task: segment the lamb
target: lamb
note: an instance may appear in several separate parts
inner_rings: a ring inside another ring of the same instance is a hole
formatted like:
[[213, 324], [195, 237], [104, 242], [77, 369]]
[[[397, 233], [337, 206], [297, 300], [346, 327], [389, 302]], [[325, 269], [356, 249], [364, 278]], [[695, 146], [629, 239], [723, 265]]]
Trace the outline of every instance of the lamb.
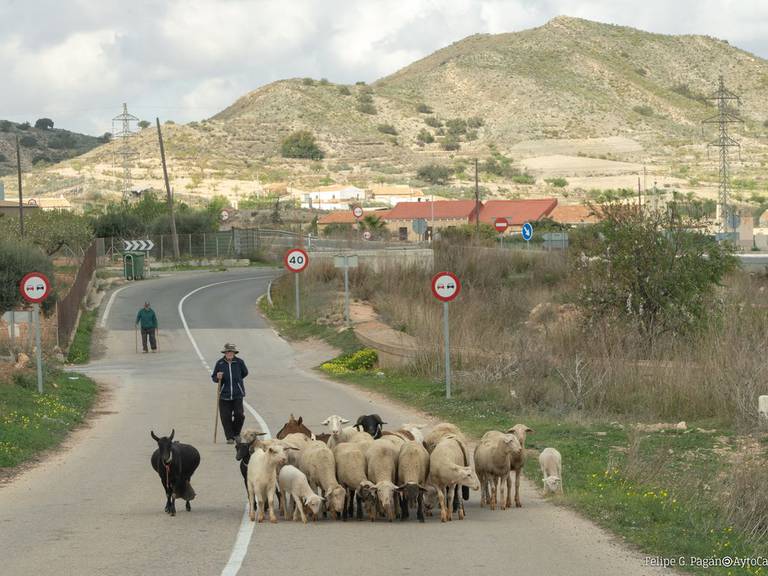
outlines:
[[362, 444], [346, 442], [338, 445], [333, 449], [336, 466], [337, 481], [346, 488], [346, 500], [342, 517], [345, 521], [349, 518], [354, 517], [354, 505], [357, 501], [357, 519], [362, 520], [363, 510], [372, 522], [375, 518], [376, 502], [375, 486], [367, 477], [365, 449]]
[[292, 465], [284, 465], [278, 474], [278, 481], [281, 493], [280, 504], [281, 510], [290, 510], [293, 506], [293, 514], [292, 518], [295, 522], [299, 516], [305, 525], [307, 520], [305, 509], [311, 514], [314, 520], [316, 520], [321, 508], [324, 499], [312, 491], [304, 473]]
[[[249, 517], [251, 521], [255, 521], [255, 509], [258, 503], [259, 513], [258, 523], [264, 522], [264, 509], [268, 502], [273, 502], [275, 494], [275, 489], [277, 482], [277, 469], [287, 463], [287, 457], [283, 446], [275, 444], [263, 449], [258, 447], [252, 454], [248, 465], [247, 482], [249, 506]], [[278, 523], [274, 510], [274, 506], [269, 506], [270, 523]]]
[[412, 440], [402, 444], [399, 451], [397, 469], [398, 492], [400, 497], [401, 520], [406, 521], [409, 516], [409, 509], [416, 507], [417, 511], [417, 518], [420, 522], [424, 522], [424, 494], [427, 490], [425, 486], [428, 474], [430, 456], [421, 443]]
[[374, 483], [381, 512], [390, 522], [394, 520], [396, 512], [394, 499], [397, 488], [395, 483], [397, 472], [397, 462], [399, 451], [388, 441], [381, 439], [373, 441], [366, 454], [367, 464], [367, 475], [369, 480]]
[[332, 518], [336, 519], [338, 514], [343, 513], [346, 490], [337, 482], [335, 461], [332, 450], [321, 441], [313, 440], [303, 449], [299, 462], [299, 469], [306, 474], [310, 486], [314, 491], [319, 486], [325, 499], [327, 509], [331, 514]]
[[562, 473], [561, 454], [554, 448], [548, 447], [543, 450], [539, 456], [539, 462], [542, 473], [544, 489], [545, 494], [550, 493], [563, 493], [562, 482]]
[[[519, 440], [514, 434], [507, 434], [497, 431], [488, 431], [483, 436], [475, 449], [474, 456], [475, 469], [481, 484], [481, 496], [480, 505], [488, 504], [491, 510], [495, 510], [497, 503], [497, 492], [501, 481], [506, 482], [510, 474], [512, 460], [517, 458], [522, 450]], [[507, 508], [507, 498], [503, 498], [501, 505], [502, 510]]]
[[[515, 507], [522, 507], [520, 500], [519, 493], [520, 477], [524, 462], [525, 450], [525, 441], [527, 433], [533, 433], [534, 431], [524, 424], [519, 423], [505, 431], [509, 434], [514, 434], [518, 439], [522, 450], [512, 458], [510, 462], [511, 470], [515, 471]], [[510, 475], [507, 479], [507, 489], [506, 506], [511, 508], [511, 471]]]
[[[461, 465], [469, 460], [462, 440], [451, 433], [443, 437], [434, 448], [430, 456], [428, 483], [434, 486], [437, 490], [438, 501], [441, 511], [441, 522], [451, 521], [454, 498], [454, 492], [457, 486], [467, 486], [475, 490], [480, 490], [480, 482], [470, 466]], [[461, 521], [465, 517], [463, 503], [459, 500], [458, 517]]]
[[422, 444], [424, 443], [424, 437], [421, 430], [426, 426], [424, 424], [404, 423], [401, 426], [400, 430], [409, 432], [413, 437], [414, 440]]

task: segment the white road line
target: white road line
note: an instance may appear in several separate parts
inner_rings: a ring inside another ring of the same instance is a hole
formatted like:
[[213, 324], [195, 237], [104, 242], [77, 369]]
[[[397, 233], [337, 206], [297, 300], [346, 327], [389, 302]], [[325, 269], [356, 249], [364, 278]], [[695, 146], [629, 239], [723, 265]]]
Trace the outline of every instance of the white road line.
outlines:
[[[247, 553], [254, 528], [254, 523], [250, 521], [248, 513], [249, 509], [248, 503], [246, 503], [240, 527], [228, 561], [220, 576], [236, 576]], [[211, 369], [201, 352], [189, 328], [183, 312], [183, 304], [188, 297], [204, 289], [223, 284], [235, 282], [259, 279], [264, 277], [250, 277], [245, 278], [212, 283], [193, 290], [188, 293], [179, 301], [178, 310], [184, 329], [206, 372], [210, 373]], [[260, 414], [248, 403], [244, 400], [243, 405], [254, 417], [258, 422], [262, 431], [267, 432], [266, 437], [271, 438], [268, 426]]]
[[130, 286], [123, 286], [113, 292], [106, 306], [102, 317], [100, 323], [100, 327], [103, 328], [105, 327], [111, 308], [116, 297], [118, 293]]

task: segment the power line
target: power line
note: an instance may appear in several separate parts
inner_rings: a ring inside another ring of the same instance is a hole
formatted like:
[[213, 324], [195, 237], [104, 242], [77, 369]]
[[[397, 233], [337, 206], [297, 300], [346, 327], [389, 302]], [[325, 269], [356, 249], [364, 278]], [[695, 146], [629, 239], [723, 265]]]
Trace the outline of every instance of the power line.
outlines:
[[133, 146], [133, 135], [135, 134], [139, 119], [128, 113], [127, 104], [123, 102], [123, 110], [122, 114], [115, 116], [112, 120], [113, 137], [118, 141], [115, 150], [114, 165], [117, 168], [119, 162], [122, 167], [123, 176], [121, 189], [123, 200], [130, 199], [132, 191], [132, 182], [131, 167], [133, 160], [138, 154]]

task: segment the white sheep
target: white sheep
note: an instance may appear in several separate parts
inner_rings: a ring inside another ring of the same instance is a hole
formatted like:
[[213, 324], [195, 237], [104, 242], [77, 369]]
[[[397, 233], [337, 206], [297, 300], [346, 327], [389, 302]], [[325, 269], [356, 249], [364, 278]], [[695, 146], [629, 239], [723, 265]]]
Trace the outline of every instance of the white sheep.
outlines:
[[555, 448], [547, 447], [539, 454], [539, 463], [543, 478], [543, 484], [545, 493], [563, 493], [562, 482], [562, 460], [561, 455]]
[[306, 474], [309, 483], [313, 490], [320, 488], [325, 499], [327, 509], [334, 519], [343, 512], [346, 490], [337, 482], [334, 456], [330, 448], [321, 441], [313, 440], [303, 449], [299, 462], [299, 469]]
[[[351, 442], [346, 442], [336, 446], [333, 451], [336, 464], [336, 474], [338, 482], [346, 488], [346, 501], [342, 517], [344, 520], [354, 517], [354, 505], [357, 501], [357, 520], [362, 519], [363, 510], [372, 522], [375, 518], [376, 506], [376, 497], [375, 486], [368, 478], [365, 451], [365, 446], [359, 443]], [[369, 438], [373, 441], [372, 437], [366, 433]]]
[[[428, 483], [434, 486], [437, 490], [437, 496], [441, 511], [441, 522], [451, 521], [454, 493], [457, 486], [467, 486], [474, 490], [480, 490], [480, 483], [474, 470], [469, 466], [462, 465], [469, 460], [466, 448], [461, 439], [455, 435], [447, 434], [435, 446], [430, 456]], [[459, 498], [458, 515], [460, 520], [464, 518], [463, 502]]]
[[382, 439], [377, 439], [370, 446], [366, 454], [368, 479], [375, 484], [377, 497], [382, 513], [390, 522], [394, 520], [396, 512], [395, 505], [395, 495], [397, 488], [395, 483], [396, 477], [397, 462], [399, 450], [394, 447], [392, 443]]
[[310, 513], [315, 521], [318, 516], [324, 499], [312, 491], [304, 473], [292, 465], [286, 465], [281, 468], [278, 477], [278, 482], [280, 489], [280, 509], [290, 512], [293, 507], [292, 519], [296, 521], [299, 516], [303, 524], [307, 523], [306, 511]]
[[[535, 432], [524, 424], [517, 424], [507, 430], [506, 433], [515, 435], [518, 439], [522, 448], [518, 455], [512, 458], [510, 464], [511, 470], [515, 472], [515, 507], [522, 507], [519, 495], [520, 477], [524, 463], [526, 434]], [[511, 508], [511, 471], [507, 481], [507, 489], [506, 506]]]
[[[507, 434], [497, 431], [488, 431], [483, 436], [475, 449], [474, 456], [475, 469], [481, 484], [481, 495], [480, 506], [487, 504], [491, 510], [495, 510], [497, 503], [497, 496], [499, 489], [499, 485], [502, 481], [506, 484], [510, 476], [511, 466], [512, 461], [520, 457], [522, 450], [519, 440], [514, 434]], [[509, 495], [501, 500], [501, 508], [506, 509]]]
[[408, 432], [412, 435], [414, 440], [422, 444], [424, 443], [424, 438], [422, 430], [426, 425], [425, 424], [403, 423], [400, 429]]
[[271, 523], [277, 523], [273, 505], [277, 480], [277, 469], [287, 463], [287, 458], [284, 447], [280, 445], [272, 445], [264, 449], [256, 448], [250, 458], [247, 474], [247, 484], [249, 504], [249, 517], [251, 521], [255, 521], [255, 509], [258, 504], [259, 514], [258, 522], [263, 522], [265, 505], [269, 504], [269, 515]]
[[285, 436], [283, 439], [279, 441], [284, 447], [292, 448], [294, 449], [287, 451], [288, 463], [297, 468], [303, 449], [309, 445], [310, 440], [304, 433], [292, 433]]
[[463, 434], [456, 425], [449, 423], [439, 423], [431, 429], [429, 433], [424, 438], [424, 443], [427, 450], [431, 453], [437, 445], [441, 439], [447, 435], [452, 435], [456, 437], [466, 446], [466, 439]]
[[416, 507], [417, 513], [417, 518], [420, 522], [424, 522], [424, 496], [429, 468], [430, 455], [419, 441], [410, 440], [402, 444], [399, 451], [397, 467], [397, 480], [400, 499], [401, 519], [406, 520], [409, 515], [409, 509]]

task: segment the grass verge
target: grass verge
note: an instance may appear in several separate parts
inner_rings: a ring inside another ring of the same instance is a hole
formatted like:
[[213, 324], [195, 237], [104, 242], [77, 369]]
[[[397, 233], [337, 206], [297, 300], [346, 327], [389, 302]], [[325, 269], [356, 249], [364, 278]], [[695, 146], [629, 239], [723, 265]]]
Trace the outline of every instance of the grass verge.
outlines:
[[[687, 431], [670, 431], [641, 434], [624, 424], [574, 416], [565, 418], [546, 414], [513, 414], [495, 398], [465, 398], [459, 389], [451, 401], [444, 397], [444, 384], [408, 374], [384, 370], [336, 371], [328, 363], [325, 372], [340, 381], [378, 392], [447, 421], [454, 422], [475, 439], [490, 429], [504, 429], [517, 422], [524, 422], [536, 431], [528, 436], [527, 449], [538, 450], [552, 445], [562, 453], [565, 494], [554, 499], [556, 503], [573, 508], [650, 556], [676, 559], [679, 569], [690, 573], [712, 575], [767, 574], [768, 567], [723, 566], [723, 558], [756, 558], [763, 553], [764, 544], [749, 539], [735, 527], [718, 504], [719, 484], [733, 466], [728, 457], [740, 448], [733, 432], [712, 421], [689, 422]], [[263, 299], [262, 309], [288, 339], [324, 338], [333, 343], [343, 337], [348, 343], [342, 358], [359, 349], [351, 330], [340, 333], [308, 320], [296, 321], [286, 310], [268, 306]], [[525, 475], [539, 485], [541, 477], [536, 457], [528, 457], [525, 468]]]
[[82, 421], [93, 404], [97, 393], [96, 383], [85, 375], [52, 370], [48, 371], [45, 376], [44, 394], [38, 394], [36, 390], [37, 384], [35, 370], [14, 373], [10, 382], [0, 384], [0, 469], [14, 467], [32, 458], [40, 452], [58, 445], [64, 438], [66, 433]]
[[75, 336], [68, 351], [67, 362], [75, 364], [84, 364], [88, 362], [90, 358], [90, 352], [93, 330], [97, 320], [98, 310], [89, 311], [84, 309], [81, 314]]

